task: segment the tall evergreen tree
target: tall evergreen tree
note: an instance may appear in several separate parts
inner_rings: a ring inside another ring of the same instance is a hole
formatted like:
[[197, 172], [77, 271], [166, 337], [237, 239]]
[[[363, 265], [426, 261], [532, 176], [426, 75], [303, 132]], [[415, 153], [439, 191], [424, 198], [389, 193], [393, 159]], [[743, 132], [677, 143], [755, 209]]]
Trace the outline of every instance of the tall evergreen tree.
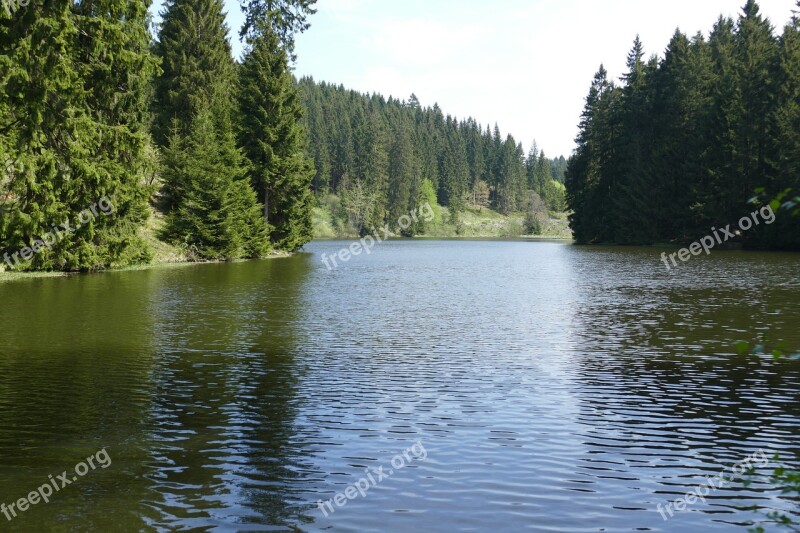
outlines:
[[527, 188], [534, 191], [536, 183], [536, 169], [538, 161], [539, 152], [536, 140], [534, 140], [530, 148], [525, 161]]
[[295, 62], [294, 47], [294, 37], [296, 33], [302, 33], [311, 26], [307, 18], [317, 12], [314, 6], [317, 0], [240, 0], [240, 4], [245, 15], [245, 21], [239, 36], [253, 39], [265, 31], [269, 31], [277, 35], [290, 60]]
[[692, 208], [692, 201], [703, 174], [701, 160], [704, 147], [697, 141], [702, 123], [701, 118], [711, 104], [710, 94], [710, 50], [701, 33], [692, 41], [677, 29], [666, 51], [664, 59], [653, 81], [655, 88], [655, 103], [653, 109], [655, 136], [652, 152], [652, 172], [659, 179], [652, 185], [658, 197], [672, 199], [670, 203], [660, 202], [657, 206], [657, 232], [662, 235], [681, 235], [687, 237], [696, 233]]
[[170, 241], [183, 244], [191, 255], [204, 259], [230, 259], [259, 257], [269, 251], [268, 236], [269, 226], [265, 226], [255, 194], [247, 180], [243, 158], [232, 137], [221, 141], [210, 112], [202, 111], [194, 118], [192, 131], [185, 135], [175, 132], [164, 152], [164, 173], [167, 180], [183, 183], [182, 200], [168, 215], [165, 237]]
[[613, 241], [641, 244], [652, 243], [655, 237], [653, 220], [648, 220], [646, 213], [655, 185], [650, 165], [650, 150], [653, 145], [653, 123], [650, 119], [652, 102], [651, 93], [651, 75], [656, 64], [647, 65], [643, 60], [644, 53], [642, 43], [637, 35], [627, 61], [627, 70], [622, 79], [624, 83], [621, 91], [620, 106], [616, 108], [615, 121], [619, 126], [620, 134], [616, 139], [614, 166], [612, 177], [616, 193], [612, 197], [614, 208], [611, 214], [611, 226], [607, 229], [611, 232]]
[[543, 149], [536, 160], [535, 158], [535, 164], [533, 168], [533, 188], [539, 195], [543, 197], [545, 188], [548, 182], [552, 179], [549, 161], [546, 157]]
[[242, 68], [240, 96], [241, 138], [245, 153], [250, 163], [252, 185], [263, 202], [264, 218], [269, 229], [271, 240], [278, 249], [294, 251], [312, 239], [311, 210], [312, 206], [311, 183], [314, 173], [313, 165], [305, 153], [307, 139], [302, 123], [302, 110], [294, 80], [289, 70], [286, 52], [280, 45], [277, 35], [267, 26], [251, 43], [252, 47], [246, 57]]
[[[21, 269], [89, 270], [147, 260], [149, 255], [137, 232], [147, 215], [144, 175], [147, 164], [147, 91], [155, 65], [148, 48], [147, 9], [149, 2], [133, 3], [120, 0], [89, 0], [77, 4], [49, 2], [22, 10], [9, 19], [4, 11], [0, 17], [0, 88], [0, 125], [11, 172], [7, 176], [0, 221], [0, 252], [12, 254], [33, 244], [35, 254], [22, 253]], [[108, 216], [77, 217], [108, 196], [116, 211]], [[51, 245], [40, 245], [56, 226], [66, 222], [71, 229], [61, 232]]]
[[797, 0], [797, 8], [790, 22], [785, 26], [781, 40], [780, 58], [778, 75], [776, 115], [775, 119], [778, 130], [779, 148], [778, 174], [780, 181], [793, 187], [795, 192], [799, 192], [800, 182], [800, 0]]
[[[778, 40], [769, 21], [761, 16], [756, 0], [748, 0], [737, 22], [720, 16], [707, 41], [700, 33], [691, 40], [676, 30], [662, 61], [643, 61], [641, 42], [635, 41], [621, 89], [604, 90], [603, 74], [595, 77], [581, 121], [577, 147], [565, 174], [573, 231], [578, 242], [601, 242], [642, 243], [658, 241], [691, 242], [714, 226], [737, 222], [754, 209], [747, 202], [758, 188], [774, 194], [800, 186], [798, 171], [800, 127], [800, 45], [798, 40], [799, 16], [794, 16]], [[776, 224], [756, 224], [756, 228], [743, 227], [741, 241], [748, 246], [800, 247], [795, 218], [779, 216]]]
[[156, 117], [154, 132], [157, 143], [164, 146], [176, 127], [179, 133], [186, 136], [192, 129], [194, 119], [210, 106], [212, 118], [222, 130], [230, 128], [231, 115], [234, 110], [234, 100], [230, 97], [235, 86], [236, 73], [229, 40], [229, 30], [225, 21], [223, 0], [166, 0], [161, 13], [162, 21], [155, 50], [161, 61], [162, 72], [155, 85]]
[[[768, 187], [770, 194], [776, 194], [790, 188], [792, 197], [800, 196], [800, 0], [797, 0], [797, 7], [789, 23], [785, 25], [780, 41], [779, 61], [775, 89], [775, 100], [774, 123], [776, 130], [773, 140], [773, 148], [776, 154], [775, 183]], [[782, 248], [800, 248], [800, 220], [796, 217], [787, 216], [787, 212], [783, 211], [766, 233], [766, 244]]]
[[401, 216], [408, 213], [409, 209], [414, 208], [412, 199], [414, 182], [417, 178], [418, 166], [414, 158], [413, 146], [411, 140], [410, 129], [407, 124], [401, 122], [394, 133], [389, 156], [389, 194], [388, 198], [389, 214], [389, 221], [393, 223]]
[[609, 190], [609, 184], [604, 172], [608, 166], [613, 139], [610, 116], [615, 93], [613, 83], [609, 81], [606, 69], [601, 65], [593, 80], [581, 117], [575, 152], [569, 160], [565, 177], [565, 184], [567, 188], [567, 205], [572, 212], [569, 216], [570, 224], [577, 243], [591, 243], [607, 240], [607, 210]]
[[[251, 217], [258, 204], [247, 183], [244, 159], [237, 145], [233, 124], [235, 105], [236, 73], [230, 47], [222, 0], [167, 0], [157, 50], [162, 60], [163, 72], [157, 84], [159, 122], [155, 133], [163, 137], [166, 122], [170, 122], [168, 145], [165, 150], [164, 187], [167, 194], [168, 225], [164, 233], [174, 242], [184, 244], [203, 258], [230, 258], [259, 256], [267, 250], [265, 222]], [[244, 244], [239, 240], [243, 236], [251, 242]]]

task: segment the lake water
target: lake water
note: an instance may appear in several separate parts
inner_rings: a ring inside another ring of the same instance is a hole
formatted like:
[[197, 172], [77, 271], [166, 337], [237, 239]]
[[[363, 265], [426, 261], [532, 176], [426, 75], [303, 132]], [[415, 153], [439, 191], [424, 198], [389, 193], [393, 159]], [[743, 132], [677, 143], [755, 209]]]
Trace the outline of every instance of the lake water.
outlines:
[[[0, 283], [0, 502], [11, 504], [67, 470], [68, 483], [9, 521], [0, 513], [0, 529], [20, 531], [109, 531], [168, 530], [396, 532], [417, 531], [746, 531], [754, 503], [797, 512], [797, 505], [780, 498], [761, 470], [747, 489], [736, 479], [665, 521], [657, 510], [761, 450], [800, 468], [800, 362], [736, 354], [735, 342], [764, 334], [800, 349], [800, 255], [718, 251], [667, 272], [656, 249], [582, 247], [553, 242], [437, 241], [392, 241], [329, 271], [321, 260], [350, 242], [315, 242], [293, 258], [177, 267]], [[351, 500], [343, 493], [369, 475], [375, 481]], [[97, 466], [104, 448], [111, 464]], [[85, 475], [76, 477], [74, 467], [83, 461]]]

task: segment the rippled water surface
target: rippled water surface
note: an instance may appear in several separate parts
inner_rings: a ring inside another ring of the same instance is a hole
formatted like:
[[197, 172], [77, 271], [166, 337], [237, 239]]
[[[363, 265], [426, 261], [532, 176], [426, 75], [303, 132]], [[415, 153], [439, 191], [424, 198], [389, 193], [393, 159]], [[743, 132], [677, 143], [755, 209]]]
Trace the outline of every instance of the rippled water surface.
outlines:
[[[746, 531], [755, 504], [796, 512], [791, 501], [781, 500], [762, 470], [748, 488], [736, 480], [665, 522], [657, 510], [759, 450], [778, 453], [795, 468], [800, 447], [800, 363], [736, 353], [735, 343], [764, 334], [800, 349], [800, 255], [719, 251], [667, 272], [655, 249], [575, 247], [557, 242], [399, 241], [385, 243], [329, 272], [320, 260], [350, 243], [318, 242], [292, 258], [0, 283], [0, 501], [9, 505], [105, 447], [112, 464], [96, 468], [9, 521], [0, 513], [0, 530], [49, 531], [227, 530], [234, 531]], [[385, 477], [340, 506], [324, 503], [381, 468]]]

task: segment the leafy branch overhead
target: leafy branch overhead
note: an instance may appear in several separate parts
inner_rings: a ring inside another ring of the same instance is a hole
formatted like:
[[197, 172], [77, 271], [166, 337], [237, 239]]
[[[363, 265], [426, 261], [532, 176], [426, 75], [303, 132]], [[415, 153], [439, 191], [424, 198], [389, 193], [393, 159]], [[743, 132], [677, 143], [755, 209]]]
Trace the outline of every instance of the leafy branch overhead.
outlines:
[[296, 61], [294, 36], [307, 30], [310, 26], [309, 17], [317, 12], [314, 6], [317, 0], [240, 0], [240, 4], [245, 14], [245, 21], [240, 33], [240, 37], [250, 40], [265, 32], [268, 26], [278, 37], [286, 51], [291, 61]]

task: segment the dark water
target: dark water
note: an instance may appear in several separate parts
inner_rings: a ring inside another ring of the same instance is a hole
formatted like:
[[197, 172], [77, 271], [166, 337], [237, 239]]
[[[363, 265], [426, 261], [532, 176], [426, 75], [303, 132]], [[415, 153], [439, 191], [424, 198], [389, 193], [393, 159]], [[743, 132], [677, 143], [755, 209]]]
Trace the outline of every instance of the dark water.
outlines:
[[[793, 466], [800, 467], [800, 363], [736, 353], [735, 343], [764, 333], [800, 349], [800, 255], [718, 252], [667, 272], [653, 249], [575, 247], [554, 242], [387, 242], [329, 272], [319, 259], [350, 243], [315, 243], [293, 258], [220, 265], [207, 265], [0, 283], [0, 501], [10, 505], [64, 471], [77, 480], [8, 521], [0, 513], [0, 530], [51, 531], [223, 530], [228, 531], [746, 531], [754, 504], [796, 511], [759, 472], [749, 488], [735, 480], [665, 522], [657, 510], [759, 450], [778, 452]], [[392, 474], [342, 506], [326, 518], [317, 506], [381, 467]], [[112, 464], [75, 477], [73, 467], [105, 448]]]

